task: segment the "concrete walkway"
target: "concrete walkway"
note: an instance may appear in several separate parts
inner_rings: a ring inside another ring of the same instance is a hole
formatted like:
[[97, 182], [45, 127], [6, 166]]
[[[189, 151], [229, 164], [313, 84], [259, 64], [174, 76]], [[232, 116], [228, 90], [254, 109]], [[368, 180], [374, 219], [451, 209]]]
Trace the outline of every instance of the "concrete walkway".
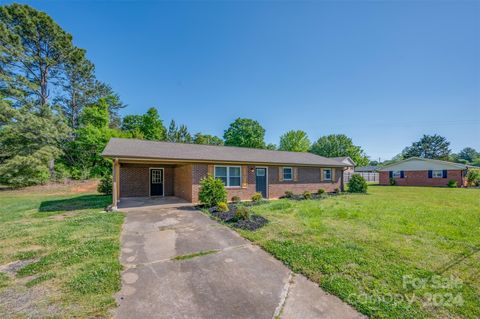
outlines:
[[337, 298], [322, 291], [319, 287], [302, 276], [294, 274], [280, 262], [227, 227], [221, 225], [207, 217], [187, 203], [170, 199], [169, 205], [149, 205], [154, 202], [143, 203], [141, 207], [136, 207], [132, 201], [124, 201], [122, 205], [127, 217], [123, 228], [121, 261], [124, 266], [122, 277], [122, 288], [117, 297], [118, 307], [115, 314], [115, 318], [206, 318], [210, 319], [239, 318], [271, 319], [280, 314], [280, 318], [363, 318], [357, 312]]

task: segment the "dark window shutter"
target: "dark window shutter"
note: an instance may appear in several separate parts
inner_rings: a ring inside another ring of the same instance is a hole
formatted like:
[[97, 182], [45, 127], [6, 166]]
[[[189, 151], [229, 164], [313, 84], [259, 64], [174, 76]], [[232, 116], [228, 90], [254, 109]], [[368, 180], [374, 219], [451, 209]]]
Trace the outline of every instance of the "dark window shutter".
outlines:
[[404, 170], [400, 171], [400, 178], [404, 178], [404, 171], [402, 171]]
[[447, 178], [447, 170], [443, 170], [443, 178]]
[[428, 178], [432, 178], [433, 175], [432, 170], [428, 170]]
[[393, 178], [393, 171], [389, 171], [389, 178]]

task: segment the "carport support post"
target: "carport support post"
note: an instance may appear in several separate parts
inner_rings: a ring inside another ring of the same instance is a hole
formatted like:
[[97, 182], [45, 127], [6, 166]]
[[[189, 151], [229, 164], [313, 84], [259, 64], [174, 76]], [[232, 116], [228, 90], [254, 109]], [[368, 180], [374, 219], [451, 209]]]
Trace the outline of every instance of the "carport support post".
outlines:
[[112, 190], [112, 209], [115, 210], [117, 209], [117, 204], [119, 200], [119, 163], [118, 159], [114, 159], [113, 163], [112, 172], [113, 183]]

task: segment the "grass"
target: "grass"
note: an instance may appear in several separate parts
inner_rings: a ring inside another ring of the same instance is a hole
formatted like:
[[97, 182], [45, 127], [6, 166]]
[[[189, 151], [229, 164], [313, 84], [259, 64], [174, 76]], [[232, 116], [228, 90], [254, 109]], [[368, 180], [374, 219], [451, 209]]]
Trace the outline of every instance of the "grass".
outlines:
[[361, 312], [373, 318], [478, 318], [480, 311], [480, 189], [465, 189], [370, 186], [368, 195], [357, 195], [353, 194], [329, 197], [325, 199], [300, 201], [280, 200], [253, 208], [254, 212], [267, 218], [271, 221], [267, 226], [256, 231], [238, 230], [242, 235], [261, 246], [295, 271], [305, 275], [325, 289], [351, 304]]
[[[69, 188], [51, 189], [38, 187], [31, 190], [7, 191], [0, 191], [0, 266], [21, 260], [30, 262], [9, 277], [0, 272], [0, 317], [59, 317], [89, 318], [96, 317], [110, 317], [109, 310], [115, 306], [114, 293], [120, 289], [119, 237], [123, 218], [123, 214], [103, 213], [103, 209], [111, 202], [111, 197], [92, 193], [87, 193]], [[27, 306], [7, 301], [21, 298]]]
[[191, 259], [196, 257], [203, 256], [216, 253], [219, 251], [217, 250], [210, 250], [206, 251], [202, 251], [190, 254], [177, 256], [171, 259], [179, 261]]

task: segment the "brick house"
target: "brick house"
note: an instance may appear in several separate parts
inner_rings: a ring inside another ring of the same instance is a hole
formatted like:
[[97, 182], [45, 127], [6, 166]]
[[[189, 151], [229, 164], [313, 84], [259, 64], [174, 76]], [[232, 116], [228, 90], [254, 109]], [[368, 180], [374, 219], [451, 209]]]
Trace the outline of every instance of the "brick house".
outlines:
[[113, 208], [122, 197], [176, 196], [193, 203], [197, 203], [201, 179], [209, 175], [221, 179], [226, 186], [228, 199], [237, 196], [244, 200], [249, 200], [254, 193], [259, 192], [266, 198], [278, 198], [288, 191], [299, 193], [306, 191], [316, 192], [321, 188], [328, 192], [343, 188], [342, 176], [344, 170], [348, 169], [350, 165], [337, 160], [308, 153], [276, 151], [236, 147], [188, 144], [116, 138], [112, 138], [104, 149], [102, 155], [113, 160]]
[[468, 170], [471, 166], [463, 164], [444, 161], [413, 157], [383, 167], [378, 170], [380, 175], [379, 180], [380, 185], [390, 185], [390, 179], [395, 180], [395, 185], [404, 186], [447, 186], [450, 180], [456, 181], [459, 187], [466, 186], [466, 175]]

